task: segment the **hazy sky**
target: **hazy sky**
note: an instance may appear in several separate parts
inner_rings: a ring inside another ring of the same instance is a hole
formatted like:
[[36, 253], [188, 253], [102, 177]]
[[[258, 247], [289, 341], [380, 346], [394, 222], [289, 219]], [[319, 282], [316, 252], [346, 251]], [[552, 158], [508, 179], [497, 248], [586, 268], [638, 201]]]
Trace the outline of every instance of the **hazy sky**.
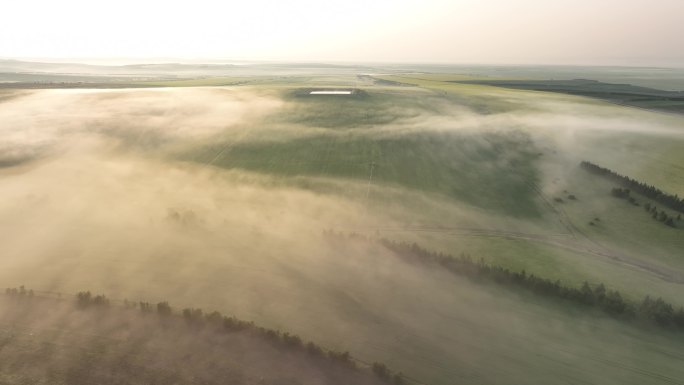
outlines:
[[139, 57], [216, 58], [258, 60], [380, 61], [478, 63], [622, 64], [631, 65], [667, 65], [684, 66], [684, 0], [345, 0], [341, 1], [303, 0], [276, 1], [268, 0], [221, 1], [201, 0], [185, 1], [157, 0], [9, 0], [2, 5], [3, 20], [0, 24], [0, 57], [71, 58], [96, 57]]

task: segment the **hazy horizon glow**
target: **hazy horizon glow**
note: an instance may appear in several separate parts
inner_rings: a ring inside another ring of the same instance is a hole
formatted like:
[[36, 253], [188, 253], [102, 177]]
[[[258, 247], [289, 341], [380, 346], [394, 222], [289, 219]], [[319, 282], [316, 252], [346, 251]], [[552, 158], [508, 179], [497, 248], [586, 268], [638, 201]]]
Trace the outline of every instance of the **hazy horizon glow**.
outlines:
[[219, 58], [247, 60], [472, 63], [505, 64], [641, 65], [684, 66], [684, 25], [681, 21], [684, 5], [681, 0], [612, 0], [596, 1], [486, 0], [406, 0], [365, 2], [358, 0], [323, 2], [308, 0], [284, 2], [261, 0], [240, 3], [200, 0], [189, 3], [173, 1], [146, 1], [91, 2], [83, 0], [46, 1], [27, 0], [4, 4], [5, 17], [0, 27], [0, 57], [86, 58]]

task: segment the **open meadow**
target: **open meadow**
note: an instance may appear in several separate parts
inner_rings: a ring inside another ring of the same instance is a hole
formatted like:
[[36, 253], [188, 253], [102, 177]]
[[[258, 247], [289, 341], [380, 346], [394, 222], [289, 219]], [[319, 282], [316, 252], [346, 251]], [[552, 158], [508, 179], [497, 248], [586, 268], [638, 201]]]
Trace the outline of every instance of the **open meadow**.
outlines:
[[[403, 382], [421, 384], [684, 384], [684, 331], [607, 313], [598, 308], [491, 280], [454, 274], [438, 264], [421, 263], [400, 257], [385, 242], [417, 243], [421, 248], [551, 280], [566, 288], [603, 287], [637, 306], [647, 296], [664, 299], [677, 310], [684, 305], [684, 223], [679, 212], [633, 190], [634, 203], [610, 193], [622, 185], [579, 167], [586, 160], [679, 197], [684, 196], [684, 115], [621, 106], [586, 97], [459, 82], [473, 77], [453, 74], [403, 73], [394, 70], [375, 75], [350, 73], [295, 74], [125, 81], [126, 88], [2, 88], [0, 94], [0, 280], [5, 287], [26, 286], [42, 297], [69, 298], [83, 290], [106, 294], [117, 307], [126, 301], [171, 302], [175, 307], [214, 310], [269, 328], [293, 333], [333, 351], [347, 351], [364, 366], [377, 361], [405, 375]], [[648, 202], [674, 218], [672, 227], [655, 218], [644, 207]], [[318, 373], [317, 367], [310, 367], [286, 384], [306, 383], [305, 373]], [[312, 90], [347, 90], [351, 93], [313, 95]], [[9, 333], [13, 323], [2, 318], [1, 333]], [[270, 350], [254, 359], [274, 360]]]

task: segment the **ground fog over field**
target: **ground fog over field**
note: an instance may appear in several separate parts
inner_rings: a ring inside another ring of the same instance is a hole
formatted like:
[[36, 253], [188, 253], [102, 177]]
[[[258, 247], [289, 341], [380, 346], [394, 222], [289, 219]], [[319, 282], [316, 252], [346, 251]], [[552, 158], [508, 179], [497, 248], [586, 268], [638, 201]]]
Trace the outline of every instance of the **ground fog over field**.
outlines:
[[[622, 107], [578, 97], [455, 84], [408, 77], [394, 77], [404, 85], [376, 85], [354, 95], [305, 95], [297, 85], [191, 88], [2, 90], [0, 94], [0, 278], [5, 285], [71, 295], [82, 290], [106, 293], [115, 300], [171, 301], [179, 305], [214, 309], [271, 327], [290, 331], [368, 361], [383, 361], [424, 383], [523, 383], [532, 379], [552, 383], [579, 380], [596, 381], [608, 369], [613, 383], [659, 382], [649, 371], [635, 373], [595, 359], [594, 351], [619, 355], [621, 362], [636, 362], [640, 353], [655, 372], [677, 373], [676, 364], [661, 357], [676, 351], [677, 340], [652, 350], [646, 333], [598, 316], [583, 315], [573, 321], [573, 311], [521, 294], [458, 278], [436, 268], [408, 263], [377, 242], [330, 240], [327, 231], [417, 243], [426, 248], [455, 255], [464, 253], [516, 271], [523, 270], [573, 286], [601, 282], [637, 301], [650, 293], [681, 306], [684, 289], [683, 228], [669, 228], [610, 196], [611, 184], [579, 169], [581, 160], [588, 160], [683, 196], [684, 117]], [[541, 355], [546, 366], [529, 374], [527, 359]], [[563, 377], [553, 375], [566, 362], [572, 366]], [[563, 339], [553, 337], [558, 330], [568, 331]], [[497, 369], [481, 370], [493, 361]]]

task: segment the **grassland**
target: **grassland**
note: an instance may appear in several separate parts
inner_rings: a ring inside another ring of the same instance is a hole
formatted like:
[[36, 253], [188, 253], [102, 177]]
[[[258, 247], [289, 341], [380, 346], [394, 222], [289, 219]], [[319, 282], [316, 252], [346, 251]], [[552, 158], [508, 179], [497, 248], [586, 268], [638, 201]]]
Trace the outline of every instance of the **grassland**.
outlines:
[[597, 98], [618, 104], [653, 110], [677, 113], [684, 113], [684, 93], [675, 91], [665, 91], [643, 87], [639, 87], [627, 84], [616, 84], [606, 83], [590, 80], [576, 79], [578, 80], [479, 80], [469, 81], [475, 84], [482, 84], [508, 88], [563, 93]]
[[[630, 282], [642, 277], [644, 267], [655, 275], [645, 281], [668, 279], [649, 287], [669, 299], [677, 298], [677, 282], [681, 280], [680, 229], [660, 229], [639, 212], [623, 217], [611, 217], [629, 214], [622, 210], [605, 210], [617, 204], [609, 195], [610, 186], [577, 172], [578, 155], [568, 156], [558, 144], [545, 140], [550, 131], [521, 129], [469, 131], [454, 123], [452, 130], [443, 128], [450, 123], [426, 124], [422, 130], [406, 126], [406, 121], [427, 114], [458, 116], [438, 103], [457, 99], [433, 93], [414, 97], [409, 89], [404, 96], [371, 91], [365, 98], [340, 100], [327, 98], [293, 99], [295, 106], [285, 109], [284, 118], [271, 117], [268, 123], [277, 127], [306, 122], [318, 131], [302, 130], [300, 137], [257, 141], [234, 142], [233, 138], [194, 150], [183, 158], [230, 169], [245, 169], [301, 181], [301, 177], [340, 177], [371, 185], [403, 188], [435, 195], [432, 199], [445, 199], [442, 208], [431, 216], [409, 211], [399, 221], [421, 225], [369, 229], [419, 241], [428, 236], [428, 244], [445, 251], [466, 252], [514, 268], [524, 267], [533, 273], [578, 283], [586, 279], [601, 279], [635, 297], [645, 294]], [[610, 133], [576, 132], [573, 140], [580, 142], [579, 153], [618, 163], [629, 156], [619, 149], [625, 146], [678, 148], [682, 144], [666, 136], [624, 132], [616, 142], [609, 143]], [[640, 162], [639, 166], [654, 170], [647, 180], [675, 191], [683, 185], [675, 179], [656, 176], [678, 174], [675, 163]], [[449, 216], [444, 208], [456, 201], [491, 213], [489, 219], [469, 222], [463, 215]], [[600, 242], [624, 238], [615, 234], [605, 237], [588, 224], [595, 216], [609, 215], [602, 227], [614, 226], [613, 233], [622, 232], [634, 247], [620, 247], [621, 242], [608, 242], [606, 249]], [[377, 193], [370, 189], [354, 193], [356, 198], [367, 196], [377, 210], [396, 208], [384, 202], [388, 192]], [[475, 95], [476, 104], [491, 91], [467, 85], [465, 92]], [[429, 87], [460, 93], [462, 85], [441, 84]], [[580, 195], [580, 201], [569, 201], [561, 190]], [[656, 232], [657, 246], [643, 240]], [[529, 218], [531, 223], [508, 222], [512, 218]], [[419, 205], [416, 200], [404, 199], [406, 205]], [[562, 204], [554, 201], [558, 196], [566, 199]], [[393, 126], [395, 131], [382, 131], [386, 126]], [[402, 201], [396, 194], [391, 200]], [[614, 153], [600, 149], [613, 148]]]
[[[193, 160], [227, 168], [235, 168], [270, 173], [281, 176], [298, 176], [302, 175], [335, 177], [368, 180], [372, 183], [394, 185], [454, 197], [479, 207], [516, 216], [539, 216], [534, 200], [534, 186], [537, 178], [533, 164], [537, 158], [533, 147], [527, 138], [495, 133], [475, 136], [441, 133], [431, 135], [420, 134], [391, 138], [370, 138], [362, 134], [343, 135], [323, 135], [291, 140], [286, 142], [274, 142], [232, 145], [229, 151], [221, 151], [231, 143], [219, 143], [189, 155]], [[482, 167], [491, 167], [491, 172], [481, 173]]]
[[[652, 294], [681, 306], [684, 226], [672, 229], [652, 220], [643, 210], [610, 196], [611, 184], [581, 170], [578, 162], [587, 159], [676, 194], [684, 192], [682, 117], [622, 107], [582, 97], [451, 82], [463, 76], [419, 74], [362, 76], [339, 74], [334, 76], [274, 77], [224, 88], [236, 78], [219, 78], [157, 83], [165, 89], [77, 91], [29, 91], [20, 98], [6, 98], [0, 105], [0, 122], [46, 136], [36, 143], [8, 135], [3, 148], [21, 148], [25, 158], [1, 170], [0, 240], [3, 244], [0, 278], [8, 286], [24, 285], [68, 294], [86, 288], [121, 298], [139, 298], [152, 302], [172, 298], [179, 305], [216, 309], [270, 327], [294, 332], [336, 350], [346, 350], [365, 361], [382, 361], [425, 384], [475, 383], [676, 383], [682, 377], [682, 335], [627, 324], [576, 307], [455, 277], [439, 270], [403, 262], [382, 247], [328, 242], [321, 233], [325, 228], [418, 243], [427, 248], [456, 255], [466, 253], [498, 265], [579, 286], [583, 281], [599, 282], [635, 301]], [[296, 91], [309, 87], [354, 87], [365, 90], [359, 97], [303, 96]]]

